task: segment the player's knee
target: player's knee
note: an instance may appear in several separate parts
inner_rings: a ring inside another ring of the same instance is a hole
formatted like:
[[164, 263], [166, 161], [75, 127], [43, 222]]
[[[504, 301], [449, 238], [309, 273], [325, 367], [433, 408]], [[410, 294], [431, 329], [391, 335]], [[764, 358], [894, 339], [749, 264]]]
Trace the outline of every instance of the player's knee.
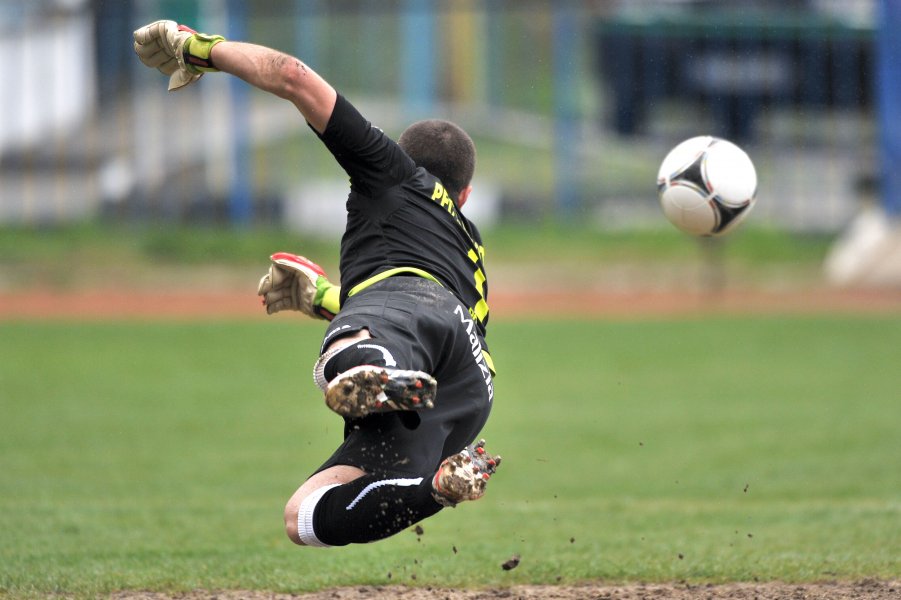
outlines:
[[367, 337], [354, 340], [349, 343], [330, 347], [328, 351], [321, 356], [314, 367], [314, 378], [318, 385], [325, 390], [329, 382], [344, 372], [361, 365], [371, 365], [380, 367], [403, 368], [408, 368], [409, 359], [406, 352], [395, 345], [382, 340], [369, 337], [367, 331]]
[[338, 335], [335, 339], [331, 340], [325, 348], [326, 351], [331, 350], [337, 351], [344, 347], [363, 340], [371, 339], [371, 334], [368, 328], [364, 327], [356, 330], [351, 329], [352, 333], [342, 335]]
[[284, 516], [285, 531], [288, 538], [294, 543], [298, 545], [304, 545], [299, 536], [298, 529], [298, 507], [296, 503], [290, 501], [285, 505]]

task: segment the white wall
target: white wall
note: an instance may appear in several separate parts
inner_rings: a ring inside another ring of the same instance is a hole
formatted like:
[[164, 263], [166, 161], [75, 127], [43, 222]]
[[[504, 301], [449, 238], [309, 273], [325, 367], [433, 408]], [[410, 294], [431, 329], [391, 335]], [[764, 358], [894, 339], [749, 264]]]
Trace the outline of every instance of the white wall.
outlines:
[[25, 23], [0, 22], [0, 55], [3, 59], [0, 63], [0, 152], [41, 144], [51, 137], [57, 138], [75, 128], [91, 114], [96, 98], [92, 19], [89, 14], [83, 12], [78, 14], [62, 13], [43, 19], [27, 19]]

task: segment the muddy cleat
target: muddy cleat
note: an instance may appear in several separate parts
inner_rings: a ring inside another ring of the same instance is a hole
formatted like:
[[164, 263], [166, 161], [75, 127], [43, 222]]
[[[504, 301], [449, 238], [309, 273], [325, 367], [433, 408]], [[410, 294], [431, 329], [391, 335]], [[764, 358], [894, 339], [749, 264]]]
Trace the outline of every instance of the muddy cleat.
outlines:
[[328, 385], [325, 394], [325, 400], [330, 409], [345, 417], [358, 418], [374, 413], [428, 409], [433, 408], [437, 387], [437, 381], [428, 374], [421, 371], [405, 370], [366, 365], [362, 365], [351, 369], [341, 374]]
[[460, 452], [445, 459], [441, 464], [432, 481], [432, 497], [440, 504], [447, 507], [452, 507], [460, 502], [479, 499], [484, 494], [487, 482], [501, 461], [501, 456], [491, 456], [485, 449], [485, 440], [480, 440], [477, 444], [469, 446]]

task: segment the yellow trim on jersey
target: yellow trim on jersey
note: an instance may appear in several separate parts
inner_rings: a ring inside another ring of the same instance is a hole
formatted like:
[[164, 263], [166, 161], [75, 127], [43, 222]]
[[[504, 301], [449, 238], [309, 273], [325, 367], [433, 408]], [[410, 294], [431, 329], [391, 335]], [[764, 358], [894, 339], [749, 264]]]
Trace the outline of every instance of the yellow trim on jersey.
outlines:
[[483, 349], [482, 351], [482, 355], [488, 368], [493, 376], [496, 376], [496, 370], [492, 359], [489, 353]]
[[390, 269], [367, 279], [353, 287], [348, 294], [348, 298], [372, 285], [390, 277], [400, 274], [409, 273], [419, 276], [442, 285], [433, 275], [424, 270], [412, 267], [397, 267], [399, 268]]
[[[480, 322], [484, 322], [489, 312], [489, 308], [485, 298], [485, 284], [487, 280], [485, 275], [481, 268], [477, 267], [474, 276], [476, 287], [481, 299], [477, 302], [476, 306], [471, 309], [471, 315]], [[469, 249], [468, 256], [477, 266], [480, 255], [473, 249]], [[483, 247], [479, 246], [480, 253], [483, 258], [484, 252]]]

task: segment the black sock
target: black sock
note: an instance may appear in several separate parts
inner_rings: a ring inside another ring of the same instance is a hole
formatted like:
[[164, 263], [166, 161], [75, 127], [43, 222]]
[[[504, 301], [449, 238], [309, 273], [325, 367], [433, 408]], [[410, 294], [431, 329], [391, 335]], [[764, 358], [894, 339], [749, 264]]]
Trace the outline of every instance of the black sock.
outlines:
[[316, 536], [322, 543], [332, 546], [341, 546], [353, 543], [367, 543], [391, 536], [440, 511], [442, 507], [431, 496], [431, 478], [413, 478], [401, 476], [366, 475], [349, 483], [334, 487], [321, 497], [313, 514], [313, 528]]

